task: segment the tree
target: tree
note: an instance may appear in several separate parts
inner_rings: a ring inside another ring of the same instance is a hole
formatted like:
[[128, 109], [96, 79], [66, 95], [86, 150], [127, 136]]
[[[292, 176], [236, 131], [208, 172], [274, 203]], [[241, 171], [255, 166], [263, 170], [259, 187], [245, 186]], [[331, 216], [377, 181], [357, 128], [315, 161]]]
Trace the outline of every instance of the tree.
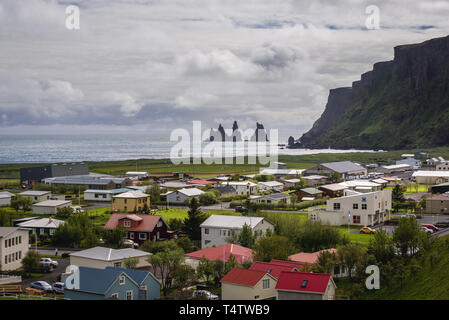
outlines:
[[338, 248], [337, 255], [337, 259], [343, 266], [347, 268], [349, 273], [349, 277], [352, 278], [355, 267], [358, 263], [364, 259], [364, 255], [366, 255], [366, 249], [358, 244], [351, 242]]
[[147, 261], [150, 263], [153, 270], [153, 274], [159, 274], [161, 279], [163, 295], [166, 296], [168, 292], [172, 285], [172, 281], [184, 257], [184, 252], [179, 248], [174, 250], [163, 250], [152, 255], [147, 258]]
[[11, 216], [9, 212], [5, 210], [0, 210], [0, 227], [6, 227], [11, 226]]
[[120, 248], [123, 244], [123, 242], [127, 235], [127, 230], [123, 227], [118, 225], [115, 229], [111, 230], [105, 230], [104, 233], [104, 238], [105, 240], [108, 245], [113, 247]]
[[169, 229], [175, 231], [181, 231], [183, 224], [183, 219], [179, 218], [173, 218], [168, 221]]
[[252, 230], [250, 226], [245, 223], [242, 228], [241, 232], [238, 235], [238, 241], [239, 245], [240, 245], [247, 248], [252, 248], [254, 245], [256, 238], [256, 237]]
[[197, 248], [191, 241], [188, 237], [180, 237], [175, 241], [177, 246], [178, 246], [183, 249], [184, 253], [189, 253], [197, 250]]
[[160, 196], [161, 192], [160, 187], [158, 183], [154, 183], [149, 190], [150, 197], [150, 201], [154, 203], [156, 203], [160, 202]]
[[182, 229], [182, 231], [186, 233], [190, 238], [192, 240], [201, 240], [201, 229], [200, 225], [206, 220], [207, 216], [200, 211], [198, 202], [194, 196], [190, 202], [189, 206], [188, 217], [184, 219], [184, 223]]
[[134, 257], [130, 257], [132, 258], [127, 258], [123, 260], [124, 266], [125, 268], [130, 269], [135, 269], [137, 266], [139, 262], [139, 259]]
[[21, 207], [24, 212], [31, 210], [31, 206], [33, 202], [31, 198], [27, 197], [19, 197], [19, 199], [18, 199], [20, 203]]
[[193, 285], [196, 281], [196, 273], [194, 269], [190, 266], [186, 264], [182, 263], [173, 271], [173, 276], [175, 287], [178, 289], [182, 289], [189, 286]]
[[202, 193], [199, 197], [199, 202], [203, 205], [211, 205], [217, 203], [217, 201], [216, 196], [214, 192], [204, 192], [206, 193]]
[[395, 250], [393, 240], [387, 233], [383, 228], [379, 228], [373, 238], [370, 240], [369, 247], [369, 251], [376, 257], [376, 261], [380, 262], [384, 264], [391, 260], [395, 255]]
[[72, 215], [74, 211], [73, 208], [69, 207], [64, 207], [62, 208], [58, 208], [55, 217], [61, 219], [67, 219]]
[[397, 249], [401, 252], [402, 256], [414, 255], [420, 249], [424, 247], [427, 240], [427, 236], [424, 230], [422, 230], [421, 226], [418, 222], [414, 217], [410, 217], [406, 218], [401, 218], [399, 221], [398, 226], [394, 229], [393, 234], [393, 242]]
[[201, 258], [197, 267], [197, 272], [199, 279], [203, 279], [208, 283], [213, 279], [216, 272], [216, 266], [213, 261], [206, 259], [208, 258], [202, 257], [204, 258]]
[[317, 259], [316, 263], [312, 268], [314, 272], [323, 273], [332, 273], [336, 264], [337, 264], [337, 258], [335, 253], [325, 250], [320, 253]]
[[13, 208], [16, 212], [17, 213], [18, 213], [21, 207], [21, 205], [19, 199], [12, 199], [10, 204], [11, 208]]
[[260, 238], [255, 244], [253, 248], [254, 255], [254, 259], [258, 261], [263, 261], [268, 262], [274, 259], [283, 260], [287, 260], [289, 255], [293, 254], [296, 250], [292, 243], [288, 238], [283, 236], [273, 235], [274, 236]]
[[337, 172], [331, 172], [329, 176], [329, 180], [334, 183], [337, 183], [341, 181], [342, 179], [341, 174]]
[[[327, 225], [323, 225], [320, 221], [309, 221], [309, 220], [304, 223], [300, 224], [297, 231], [292, 230], [284, 236], [288, 234], [294, 239], [294, 244], [299, 247], [306, 252], [315, 252], [324, 249], [329, 248], [333, 248], [342, 241], [342, 237], [336, 228]], [[292, 223], [291, 228], [295, 227]]]
[[396, 183], [392, 191], [392, 201], [395, 202], [403, 202], [405, 201], [404, 194], [406, 188], [403, 186], [397, 183]]
[[32, 272], [40, 267], [40, 258], [39, 254], [35, 251], [29, 250], [31, 251], [28, 251], [24, 258], [22, 260], [22, 266], [24, 271], [28, 273], [32, 273]]

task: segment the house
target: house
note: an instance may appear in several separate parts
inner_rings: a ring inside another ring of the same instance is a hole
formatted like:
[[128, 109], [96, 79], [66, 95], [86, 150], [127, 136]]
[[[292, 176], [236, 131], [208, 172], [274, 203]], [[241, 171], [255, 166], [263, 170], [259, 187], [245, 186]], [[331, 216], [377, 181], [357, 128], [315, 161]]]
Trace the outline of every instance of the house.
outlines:
[[191, 180], [187, 181], [187, 184], [192, 185], [194, 185], [200, 187], [204, 187], [208, 185], [214, 186], [212, 185], [218, 184], [216, 183], [218, 182], [214, 181], [199, 179], [193, 179], [195, 180]]
[[30, 229], [30, 234], [34, 234], [38, 236], [45, 234], [45, 235], [52, 236], [57, 228], [65, 223], [65, 221], [60, 220], [52, 218], [43, 218], [41, 219], [33, 219], [19, 223], [17, 226], [25, 228]]
[[327, 180], [327, 178], [326, 176], [316, 175], [312, 175], [308, 176], [304, 176], [303, 179], [305, 179], [306, 183], [306, 184], [308, 187], [312, 186], [316, 186], [325, 184]]
[[327, 224], [335, 226], [345, 225], [348, 224], [360, 226], [372, 226], [385, 221], [389, 219], [389, 214], [391, 213], [392, 197], [391, 189], [385, 189], [381, 191], [362, 193], [354, 191], [352, 195], [327, 200], [325, 209], [317, 209], [309, 211], [309, 219], [313, 221], [320, 221]]
[[188, 188], [186, 189], [182, 189], [174, 191], [171, 191], [166, 194], [167, 202], [168, 203], [181, 203], [179, 204], [185, 203], [195, 197], [197, 197], [204, 193], [205, 192], [197, 188]]
[[70, 264], [80, 267], [82, 266], [86, 267], [99, 268], [103, 269], [109, 266], [114, 267], [124, 267], [123, 261], [128, 258], [137, 258], [138, 260], [137, 268], [144, 267], [148, 267], [150, 264], [146, 260], [151, 254], [147, 252], [129, 248], [121, 249], [114, 249], [99, 246], [80, 251], [72, 252], [70, 255]]
[[237, 195], [236, 189], [229, 185], [219, 185], [215, 187], [215, 191], [216, 189], [220, 194], [221, 197], [232, 197]]
[[429, 159], [426, 161], [428, 165], [436, 165], [434, 166], [438, 165], [438, 164], [446, 161], [443, 157], [439, 157], [435, 158], [436, 157]]
[[15, 195], [11, 193], [6, 191], [2, 191], [1, 193], [0, 191], [0, 207], [3, 206], [9, 206], [11, 205], [11, 201], [14, 196], [15, 198]]
[[403, 164], [388, 165], [382, 166], [378, 168], [378, 171], [381, 173], [386, 173], [391, 174], [397, 172], [401, 172], [414, 169], [412, 168], [414, 167], [410, 164], [406, 163], [401, 163]]
[[290, 204], [291, 202], [291, 195], [287, 193], [283, 193], [279, 192], [275, 193], [263, 195], [257, 195], [251, 196], [248, 198], [250, 202], [260, 204], [275, 204], [273, 205], [282, 204]]
[[376, 178], [378, 179], [373, 179], [370, 181], [380, 185], [381, 187], [382, 188], [383, 188], [387, 186], [389, 182], [386, 180], [382, 178]]
[[349, 161], [341, 161], [338, 162], [323, 163], [313, 167], [305, 170], [303, 173], [304, 176], [316, 175], [320, 175], [328, 177], [333, 173], [339, 173], [344, 180], [351, 180], [363, 176], [367, 176], [367, 169], [360, 165]]
[[364, 193], [369, 192], [377, 191], [382, 189], [382, 185], [371, 181], [365, 180], [361, 180], [355, 179], [357, 180], [345, 181], [339, 184], [348, 188], [345, 190], [353, 190]]
[[145, 210], [145, 209], [149, 210], [150, 206], [150, 195], [142, 192], [143, 191], [132, 190], [134, 191], [129, 191], [116, 195], [112, 196], [112, 210], [116, 212], [141, 212]]
[[72, 201], [68, 200], [47, 200], [45, 201], [39, 202], [32, 205], [31, 207], [33, 214], [42, 214], [53, 215], [57, 213], [58, 209], [66, 208], [70, 208], [72, 205]]
[[18, 269], [22, 267], [21, 263], [23, 258], [27, 253], [29, 249], [29, 230], [25, 228], [19, 227], [0, 227], [0, 270], [3, 271], [14, 270]]
[[407, 159], [398, 160], [396, 161], [396, 165], [405, 164], [409, 165], [412, 169], [417, 169], [421, 167], [422, 166], [422, 162], [420, 160], [412, 158], [405, 158]]
[[193, 185], [185, 183], [186, 182], [171, 181], [170, 181], [160, 184], [160, 188], [164, 188], [170, 190], [177, 190], [187, 188], [192, 188], [193, 186]]
[[89, 189], [85, 191], [84, 192], [84, 200], [87, 201], [98, 201], [111, 202], [113, 197], [113, 196], [127, 192], [132, 190], [133, 189], [126, 188], [123, 188], [119, 189], [106, 190], [96, 189]]
[[302, 252], [295, 254], [289, 256], [288, 259], [294, 262], [305, 264], [312, 265], [316, 264], [317, 261], [319, 256], [322, 252], [327, 251], [330, 253], [337, 253], [337, 249], [331, 248], [333, 249], [326, 249], [311, 253]]
[[301, 180], [296, 178], [292, 179], [285, 179], [281, 180], [284, 186], [284, 190], [289, 190], [291, 188], [295, 187], [295, 185], [301, 182]]
[[294, 271], [298, 272], [301, 271], [305, 264], [290, 261], [272, 260], [268, 262], [257, 261], [253, 263], [249, 269], [250, 270], [262, 271], [268, 273], [277, 279], [278, 279], [282, 271]]
[[51, 196], [51, 191], [40, 191], [28, 190], [30, 191], [25, 191], [18, 194], [18, 196], [22, 197], [29, 198], [31, 199], [33, 203], [41, 202], [46, 200], [50, 200]]
[[449, 192], [449, 183], [442, 183], [444, 184], [440, 184], [432, 186], [431, 186], [429, 191], [433, 194], [440, 194], [444, 193]]
[[276, 284], [277, 298], [279, 300], [334, 300], [336, 288], [335, 282], [330, 274], [325, 274], [305, 272], [290, 272], [282, 271]]
[[107, 230], [113, 230], [119, 226], [124, 227], [128, 232], [126, 238], [140, 244], [148, 240], [157, 241], [169, 238], [168, 225], [159, 215], [137, 214], [127, 214], [113, 213], [110, 217], [104, 228]]
[[276, 181], [268, 181], [266, 182], [259, 182], [258, 185], [259, 191], [263, 192], [266, 191], [281, 190], [284, 188], [284, 184], [280, 182]]
[[139, 180], [146, 179], [149, 177], [149, 173], [148, 172], [136, 171], [129, 171], [125, 173], [125, 177], [132, 178]]
[[436, 171], [449, 171], [449, 161], [444, 161], [442, 162], [441, 162], [437, 164], [436, 165]]
[[238, 264], [241, 264], [253, 261], [253, 254], [251, 249], [235, 244], [228, 243], [217, 247], [212, 247], [199, 250], [194, 252], [188, 253], [184, 255], [185, 259], [185, 263], [196, 269], [200, 261], [203, 257], [207, 259], [212, 261], [219, 260], [223, 262], [227, 262], [231, 254], [234, 256]]
[[251, 228], [253, 232], [260, 232], [264, 235], [269, 228], [273, 233], [274, 229], [274, 225], [263, 217], [238, 216], [226, 215], [212, 215], [200, 225], [201, 229], [201, 248], [203, 249], [208, 247], [219, 246], [227, 243], [226, 239], [232, 235], [232, 232], [238, 234], [246, 223]]
[[323, 191], [323, 195], [332, 198], [339, 197], [344, 195], [344, 190], [348, 189], [348, 187], [338, 183], [334, 184], [329, 184], [318, 187], [319, 190]]
[[258, 189], [258, 185], [252, 182], [248, 181], [243, 181], [235, 182], [234, 181], [230, 182], [222, 183], [222, 185], [229, 185], [233, 187], [236, 191], [237, 195], [249, 195], [257, 193]]
[[107, 190], [124, 188], [133, 184], [133, 180], [127, 177], [115, 177], [107, 175], [95, 174], [88, 174], [90, 175], [70, 176], [65, 176], [50, 178], [43, 179], [43, 182], [50, 185], [61, 185], [82, 186], [88, 189], [96, 189]]
[[420, 170], [413, 173], [412, 176], [416, 181], [419, 184], [433, 185], [442, 183], [449, 182], [449, 171], [424, 171]]
[[64, 291], [64, 298], [70, 300], [104, 300], [108, 299], [125, 300], [152, 300], [160, 298], [161, 283], [157, 280], [151, 272], [141, 270], [107, 267], [103, 269], [80, 266], [78, 270], [79, 287], [75, 289], [70, 289], [66, 288]]
[[232, 268], [221, 280], [222, 300], [276, 300], [276, 290], [275, 290], [277, 279], [270, 274], [263, 271], [250, 270], [241, 268]]
[[89, 168], [87, 164], [83, 163], [71, 163], [69, 164], [54, 164], [43, 166], [23, 168], [20, 169], [20, 180], [22, 184], [33, 185], [36, 183], [40, 183], [43, 179], [61, 176], [84, 175], [89, 174]]
[[304, 169], [291, 169], [271, 168], [260, 168], [259, 173], [261, 175], [271, 175], [275, 177], [276, 179], [280, 179], [288, 177], [296, 177], [304, 172]]
[[312, 187], [308, 187], [310, 188], [305, 188], [301, 189], [296, 192], [298, 199], [299, 200], [303, 200], [304, 197], [309, 198], [317, 199], [323, 197], [323, 191]]
[[426, 213], [433, 214], [449, 214], [449, 195], [447, 194], [442, 194], [438, 195], [435, 195], [426, 199]]

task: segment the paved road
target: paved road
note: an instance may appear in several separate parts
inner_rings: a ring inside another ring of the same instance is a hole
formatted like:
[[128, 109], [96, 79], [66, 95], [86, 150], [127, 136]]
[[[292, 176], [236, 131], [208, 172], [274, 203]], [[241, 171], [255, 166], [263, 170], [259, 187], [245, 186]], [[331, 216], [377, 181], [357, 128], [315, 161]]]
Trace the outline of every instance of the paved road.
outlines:
[[70, 261], [69, 259], [54, 259], [59, 262], [58, 263], [58, 267], [51, 272], [50, 273], [46, 273], [42, 276], [38, 278], [23, 278], [22, 284], [22, 290], [25, 290], [32, 282], [39, 281], [44, 281], [50, 284], [51, 285], [55, 282], [56, 282], [57, 278], [61, 273], [65, 272], [67, 266], [69, 265]]
[[[417, 221], [421, 224], [434, 224], [440, 222], [449, 222], [449, 216], [435, 215], [422, 215], [422, 218]], [[378, 225], [380, 226], [375, 226], [374, 229], [377, 229], [381, 227], [390, 235], [393, 233], [395, 226], [391, 225]], [[433, 235], [440, 237], [449, 234], [449, 228], [445, 228]], [[358, 233], [357, 229], [356, 231], [352, 233]]]

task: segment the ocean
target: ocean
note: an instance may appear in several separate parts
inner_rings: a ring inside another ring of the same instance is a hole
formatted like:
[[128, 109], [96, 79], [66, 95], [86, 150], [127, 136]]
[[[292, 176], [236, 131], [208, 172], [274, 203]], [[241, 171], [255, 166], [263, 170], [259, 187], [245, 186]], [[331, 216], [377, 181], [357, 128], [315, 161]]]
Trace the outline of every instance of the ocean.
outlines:
[[[95, 134], [59, 135], [0, 135], [0, 163], [4, 164], [11, 163], [43, 163], [66, 162], [97, 161], [106, 161], [140, 159], [163, 159], [170, 158], [170, 151], [178, 142], [170, 142], [170, 135], [120, 134]], [[372, 152], [374, 151], [352, 150], [317, 149], [281, 149], [276, 146], [272, 146], [277, 149], [279, 155], [298, 155], [324, 153]]]

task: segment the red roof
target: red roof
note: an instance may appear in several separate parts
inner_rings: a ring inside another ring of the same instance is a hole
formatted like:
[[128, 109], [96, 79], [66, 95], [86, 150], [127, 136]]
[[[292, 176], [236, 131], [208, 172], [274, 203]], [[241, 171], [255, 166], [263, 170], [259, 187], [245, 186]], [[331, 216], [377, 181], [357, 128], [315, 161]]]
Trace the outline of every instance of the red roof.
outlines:
[[433, 200], [447, 201], [449, 200], [449, 196], [448, 196], [444, 194], [439, 194], [441, 195], [437, 195], [430, 198], [430, 199], [428, 197], [428, 200]]
[[328, 251], [331, 253], [335, 253], [338, 251], [335, 249], [325, 249], [327, 250], [323, 250], [312, 253], [308, 253], [302, 252], [292, 255], [288, 257], [291, 261], [311, 264], [315, 264], [318, 258], [318, 257], [322, 251]]
[[113, 213], [106, 224], [104, 228], [111, 230], [116, 228], [119, 223], [119, 221], [125, 218], [129, 218], [129, 219], [134, 221], [138, 221], [138, 224], [129, 229], [131, 230], [152, 232], [157, 223], [162, 217], [158, 215], [138, 214], [131, 214]]
[[252, 261], [253, 254], [251, 249], [234, 244], [226, 244], [221, 246], [208, 248], [185, 254], [186, 257], [200, 259], [204, 257], [209, 260], [218, 260], [222, 261], [227, 262], [231, 253], [236, 259], [239, 264], [241, 264], [247, 261]]
[[292, 268], [301, 269], [304, 265], [305, 264], [298, 262], [290, 261], [278, 260], [274, 259], [269, 263], [279, 265], [288, 266]]
[[269, 263], [267, 262], [256, 261], [253, 264], [249, 269], [249, 270], [262, 271], [271, 274], [274, 278], [279, 278], [281, 272], [284, 271], [295, 271], [295, 269], [298, 271], [300, 267], [299, 266], [295, 266], [273, 262], [273, 261]]
[[199, 180], [191, 180], [186, 182], [189, 184], [197, 184], [201, 185], [216, 184], [216, 182], [215, 181], [211, 181], [198, 179]]
[[224, 282], [253, 287], [266, 275], [266, 272], [240, 268], [232, 268], [221, 280], [221, 282]]
[[276, 290], [282, 290], [304, 292], [308, 292], [325, 293], [329, 282], [331, 278], [330, 274], [313, 273], [299, 272], [287, 272], [283, 271], [280, 275], [277, 282], [276, 286]]

